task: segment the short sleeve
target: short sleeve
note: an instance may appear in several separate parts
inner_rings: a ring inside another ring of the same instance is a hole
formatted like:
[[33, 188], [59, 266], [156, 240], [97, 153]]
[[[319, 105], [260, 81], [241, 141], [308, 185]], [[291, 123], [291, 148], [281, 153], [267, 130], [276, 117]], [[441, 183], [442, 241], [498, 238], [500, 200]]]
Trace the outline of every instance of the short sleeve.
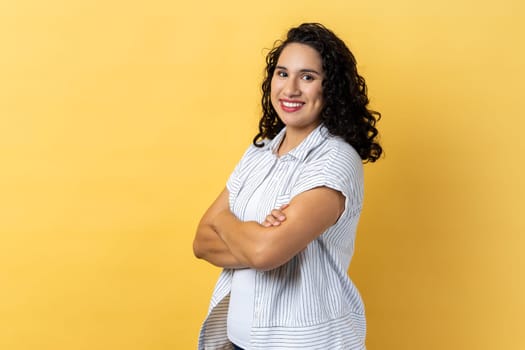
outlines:
[[355, 150], [349, 145], [345, 143], [340, 143], [335, 147], [330, 148], [317, 158], [307, 163], [302, 170], [291, 192], [291, 198], [301, 193], [317, 187], [328, 187], [340, 192], [345, 196], [345, 212], [352, 211], [360, 211], [362, 207], [363, 193], [363, 168], [361, 159]]
[[227, 181], [226, 186], [230, 194], [238, 192], [241, 185], [241, 174], [243, 169], [246, 165], [247, 161], [256, 150], [254, 145], [250, 145], [241, 158], [230, 175]]

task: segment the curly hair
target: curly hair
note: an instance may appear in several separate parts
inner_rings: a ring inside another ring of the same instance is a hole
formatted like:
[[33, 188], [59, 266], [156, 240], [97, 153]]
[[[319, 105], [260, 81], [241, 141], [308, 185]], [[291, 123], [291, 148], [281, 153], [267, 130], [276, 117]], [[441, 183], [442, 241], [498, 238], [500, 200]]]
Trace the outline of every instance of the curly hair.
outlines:
[[289, 43], [298, 43], [308, 45], [317, 51], [321, 56], [324, 75], [322, 86], [323, 98], [325, 102], [320, 116], [321, 121], [332, 135], [340, 136], [356, 150], [364, 162], [374, 162], [382, 155], [382, 146], [377, 142], [378, 131], [375, 125], [381, 117], [380, 113], [368, 109], [367, 87], [364, 78], [358, 74], [355, 58], [344, 42], [340, 39], [330, 30], [318, 23], [305, 23], [289, 30], [285, 41], [277, 41], [266, 57], [265, 77], [262, 86], [262, 105], [263, 115], [259, 122], [259, 131], [253, 140], [253, 144], [258, 147], [263, 147], [262, 139], [273, 139], [285, 126], [275, 110], [271, 102], [271, 82], [280, 54]]

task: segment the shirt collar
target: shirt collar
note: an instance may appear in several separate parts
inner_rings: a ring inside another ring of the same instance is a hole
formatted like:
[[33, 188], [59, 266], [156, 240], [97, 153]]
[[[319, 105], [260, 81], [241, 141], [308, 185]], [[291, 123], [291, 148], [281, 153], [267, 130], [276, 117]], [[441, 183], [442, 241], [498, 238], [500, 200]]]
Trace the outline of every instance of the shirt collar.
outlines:
[[[299, 160], [304, 160], [310, 151], [316, 147], [329, 136], [329, 132], [326, 127], [322, 124], [320, 124], [297, 146], [281, 157], [290, 156]], [[267, 144], [267, 149], [273, 153], [273, 154], [277, 154], [277, 151], [286, 133], [286, 126]]]

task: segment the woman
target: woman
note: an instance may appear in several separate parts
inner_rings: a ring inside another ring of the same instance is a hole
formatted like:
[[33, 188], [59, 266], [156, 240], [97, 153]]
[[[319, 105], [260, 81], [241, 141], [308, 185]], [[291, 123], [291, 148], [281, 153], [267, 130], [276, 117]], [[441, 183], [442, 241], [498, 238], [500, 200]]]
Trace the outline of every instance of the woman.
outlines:
[[224, 269], [219, 278], [199, 338], [199, 349], [364, 349], [366, 328], [363, 301], [347, 273], [354, 246], [355, 233], [362, 206], [363, 194], [363, 162], [375, 162], [383, 151], [376, 138], [378, 133], [375, 124], [380, 114], [367, 109], [368, 101], [365, 80], [357, 73], [355, 59], [342, 40], [324, 26], [314, 23], [305, 23], [289, 31], [285, 40], [271, 50], [267, 57], [266, 77], [262, 85], [263, 115], [259, 124], [259, 132], [228, 180], [226, 187], [205, 213], [198, 227], [194, 242], [194, 252], [196, 256]]

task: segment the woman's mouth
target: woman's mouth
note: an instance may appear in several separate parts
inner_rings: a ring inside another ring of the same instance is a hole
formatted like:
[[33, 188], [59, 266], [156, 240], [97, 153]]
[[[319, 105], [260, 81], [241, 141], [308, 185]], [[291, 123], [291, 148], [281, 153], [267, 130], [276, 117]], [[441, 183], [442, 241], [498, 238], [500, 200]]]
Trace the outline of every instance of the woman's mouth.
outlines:
[[297, 111], [302, 108], [302, 107], [304, 104], [303, 102], [295, 101], [280, 100], [280, 105], [282, 110], [288, 113], [296, 112]]

